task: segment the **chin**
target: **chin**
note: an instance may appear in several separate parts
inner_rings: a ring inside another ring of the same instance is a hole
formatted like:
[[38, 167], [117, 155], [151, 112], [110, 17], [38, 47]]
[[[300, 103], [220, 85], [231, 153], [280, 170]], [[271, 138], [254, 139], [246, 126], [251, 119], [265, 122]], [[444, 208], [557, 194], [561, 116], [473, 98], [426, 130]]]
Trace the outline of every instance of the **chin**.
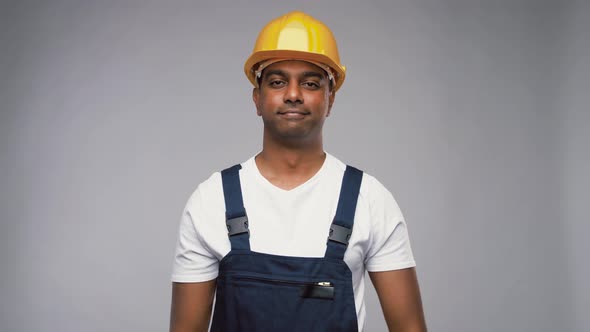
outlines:
[[288, 132], [284, 132], [280, 133], [280, 137], [287, 139], [301, 139], [305, 138], [309, 136], [309, 133], [305, 132], [297, 131], [290, 131]]
[[310, 131], [303, 128], [290, 128], [288, 129], [278, 130], [274, 132], [274, 136], [281, 139], [288, 140], [304, 139], [310, 136]]

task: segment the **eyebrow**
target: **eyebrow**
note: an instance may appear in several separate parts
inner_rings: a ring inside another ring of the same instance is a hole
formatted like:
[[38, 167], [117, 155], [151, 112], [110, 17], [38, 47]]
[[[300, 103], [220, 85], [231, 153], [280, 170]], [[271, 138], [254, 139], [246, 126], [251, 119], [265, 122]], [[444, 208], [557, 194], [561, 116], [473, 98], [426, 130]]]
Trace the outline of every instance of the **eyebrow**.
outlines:
[[[286, 77], [290, 76], [284, 71], [279, 69], [272, 69], [264, 72], [264, 79], [266, 79], [271, 76], [274, 75], [285, 77]], [[302, 77], [306, 78], [311, 77], [318, 77], [316, 78], [322, 79], [326, 78], [326, 75], [324, 75], [318, 72], [312, 71], [302, 72]]]
[[316, 77], [322, 79], [326, 78], [326, 75], [318, 73], [319, 72], [304, 72], [303, 75], [303, 77], [307, 78], [308, 77]]

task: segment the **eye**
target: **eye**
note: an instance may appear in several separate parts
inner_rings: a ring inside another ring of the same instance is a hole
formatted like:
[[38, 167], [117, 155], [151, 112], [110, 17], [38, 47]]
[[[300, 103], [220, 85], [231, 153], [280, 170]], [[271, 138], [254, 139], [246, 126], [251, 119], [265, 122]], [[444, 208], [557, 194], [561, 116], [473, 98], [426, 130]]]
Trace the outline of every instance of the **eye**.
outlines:
[[280, 87], [284, 86], [285, 82], [281, 80], [272, 80], [267, 84], [271, 87]]
[[308, 82], [303, 82], [302, 85], [307, 88], [312, 89], [316, 89], [320, 88], [320, 84], [316, 82], [312, 81], [306, 81]]

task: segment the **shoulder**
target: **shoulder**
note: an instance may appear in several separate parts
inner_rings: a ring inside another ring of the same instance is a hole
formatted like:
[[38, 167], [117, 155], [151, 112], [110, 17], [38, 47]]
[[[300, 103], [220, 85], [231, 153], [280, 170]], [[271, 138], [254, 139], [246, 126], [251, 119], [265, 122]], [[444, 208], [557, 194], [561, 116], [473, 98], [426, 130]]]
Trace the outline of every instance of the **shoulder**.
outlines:
[[347, 165], [354, 167], [362, 171], [363, 173], [360, 190], [360, 197], [370, 200], [374, 200], [384, 196], [391, 195], [391, 193], [376, 177], [369, 173], [368, 173], [361, 168], [362, 165], [346, 164], [336, 157], [329, 155], [331, 160], [332, 168], [337, 171], [343, 175], [346, 169]]
[[206, 203], [204, 202], [214, 194], [217, 183], [221, 183], [221, 177], [219, 172], [216, 172], [211, 175], [205, 180], [199, 183], [190, 195], [186, 204], [185, 210], [190, 214], [201, 209], [202, 206], [206, 206]]
[[363, 179], [361, 185], [361, 194], [371, 201], [382, 199], [389, 196], [393, 196], [388, 188], [374, 176], [371, 174], [364, 172], [363, 175]]
[[403, 220], [402, 212], [398, 204], [391, 191], [381, 182], [374, 176], [364, 172], [363, 178], [363, 182], [360, 189], [359, 198], [363, 198], [366, 203], [373, 222], [384, 219], [388, 219]]
[[[223, 170], [221, 169], [210, 174], [208, 178], [198, 184], [190, 196], [187, 205], [188, 210], [197, 208], [202, 209], [204, 208], [220, 206], [220, 204], [224, 204], [222, 176], [221, 174]], [[240, 163], [242, 170], [252, 166], [250, 165], [252, 158]], [[233, 164], [225, 168], [232, 167], [237, 164]]]
[[[372, 213], [381, 213], [384, 209], [394, 213], [401, 213], [398, 205], [391, 191], [375, 176], [363, 170], [362, 165], [347, 164], [364, 172], [363, 173], [359, 195], [359, 199], [366, 207], [370, 209]], [[347, 166], [348, 165], [332, 155], [332, 163], [336, 169], [343, 174]]]

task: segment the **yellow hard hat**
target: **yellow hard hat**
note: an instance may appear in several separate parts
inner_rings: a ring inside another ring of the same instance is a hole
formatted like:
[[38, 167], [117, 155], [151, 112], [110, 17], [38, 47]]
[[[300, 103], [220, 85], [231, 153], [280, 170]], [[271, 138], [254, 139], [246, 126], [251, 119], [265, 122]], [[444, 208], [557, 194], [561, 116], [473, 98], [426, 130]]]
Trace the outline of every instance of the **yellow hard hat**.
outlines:
[[300, 11], [293, 11], [270, 22], [262, 29], [258, 36], [252, 53], [245, 63], [244, 68], [245, 74], [254, 86], [258, 86], [257, 77], [263, 68], [271, 63], [284, 60], [301, 60], [313, 63], [325, 69], [334, 81], [334, 89], [338, 91], [345, 78], [345, 66], [341, 64], [335, 38], [329, 28], [320, 21]]

